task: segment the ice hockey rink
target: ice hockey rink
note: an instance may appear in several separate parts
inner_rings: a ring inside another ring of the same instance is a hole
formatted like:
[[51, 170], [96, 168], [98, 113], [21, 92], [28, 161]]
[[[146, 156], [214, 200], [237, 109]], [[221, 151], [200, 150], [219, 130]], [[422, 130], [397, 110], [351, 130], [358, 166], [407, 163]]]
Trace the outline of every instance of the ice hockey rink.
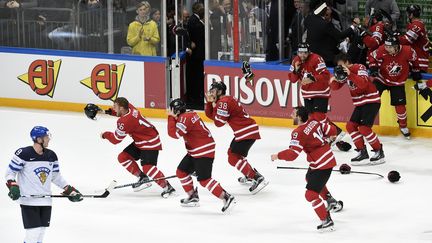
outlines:
[[[262, 139], [256, 142], [249, 153], [249, 160], [271, 183], [257, 195], [250, 195], [248, 188], [237, 183], [240, 173], [228, 164], [226, 151], [232, 138], [232, 130], [228, 127], [218, 128], [208, 123], [217, 143], [217, 151], [213, 169], [213, 177], [220, 182], [225, 189], [236, 197], [237, 204], [230, 214], [221, 214], [222, 202], [198, 185], [201, 206], [197, 208], [181, 208], [179, 201], [185, 194], [176, 178], [170, 180], [180, 196], [164, 199], [160, 197], [161, 189], [155, 184], [150, 188], [137, 193], [128, 188], [114, 190], [106, 199], [85, 198], [82, 202], [73, 203], [64, 198], [54, 199], [51, 225], [46, 232], [44, 243], [101, 242], [107, 243], [166, 242], [345, 242], [432, 242], [431, 205], [432, 197], [429, 187], [432, 183], [432, 143], [430, 139], [414, 138], [408, 141], [401, 137], [382, 137], [387, 163], [371, 167], [352, 167], [352, 170], [381, 173], [386, 176], [389, 171], [396, 170], [401, 173], [401, 181], [395, 184], [373, 175], [344, 175], [334, 172], [328, 184], [328, 188], [336, 199], [344, 202], [344, 210], [332, 215], [336, 231], [329, 233], [317, 233], [316, 226], [320, 223], [311, 206], [304, 198], [305, 188], [304, 170], [277, 170], [276, 166], [290, 166], [307, 167], [304, 153], [294, 162], [270, 162], [270, 155], [286, 148], [290, 139], [291, 129], [260, 127]], [[2, 163], [0, 170], [3, 176], [15, 149], [33, 144], [28, 133], [34, 125], [42, 125], [49, 128], [53, 136], [49, 147], [58, 154], [62, 176], [85, 195], [99, 192], [114, 179], [121, 184], [136, 181], [117, 161], [117, 154], [131, 142], [130, 138], [115, 146], [100, 138], [100, 132], [116, 129], [116, 117], [101, 117], [96, 121], [90, 120], [82, 113], [29, 110], [0, 107], [1, 147], [0, 159]], [[8, 191], [4, 184], [0, 188], [0, 243], [23, 242], [24, 235], [19, 204], [7, 196]], [[177, 165], [185, 154], [183, 141], [169, 138], [165, 119], [150, 119], [160, 132], [163, 148], [159, 158], [158, 166], [167, 176], [174, 175]], [[355, 152], [336, 152], [337, 165], [348, 162]], [[53, 185], [53, 193], [61, 193], [60, 189]]]

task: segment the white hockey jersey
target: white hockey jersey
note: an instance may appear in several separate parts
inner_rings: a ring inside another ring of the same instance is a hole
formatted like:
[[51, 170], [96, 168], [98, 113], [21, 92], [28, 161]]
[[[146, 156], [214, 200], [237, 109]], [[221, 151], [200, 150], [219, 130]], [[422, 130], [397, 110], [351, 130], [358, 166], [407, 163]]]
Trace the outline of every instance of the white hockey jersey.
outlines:
[[[15, 180], [17, 176], [17, 183], [19, 186], [21, 195], [29, 196], [30, 195], [51, 195], [51, 182], [63, 189], [63, 188], [69, 184], [61, 177], [57, 155], [52, 150], [44, 149], [44, 153], [41, 155], [37, 154], [32, 146], [21, 148], [16, 151], [10, 163], [6, 172], [6, 180]], [[20, 205], [39, 206], [51, 206], [51, 198], [42, 198], [20, 197]]]

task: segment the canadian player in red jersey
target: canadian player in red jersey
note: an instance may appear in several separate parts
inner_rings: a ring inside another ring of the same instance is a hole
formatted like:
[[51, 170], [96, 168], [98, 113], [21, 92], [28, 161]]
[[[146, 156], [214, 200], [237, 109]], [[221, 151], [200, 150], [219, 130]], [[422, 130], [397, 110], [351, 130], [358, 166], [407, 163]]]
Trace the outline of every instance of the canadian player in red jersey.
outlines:
[[251, 147], [257, 139], [260, 139], [259, 129], [254, 119], [252, 119], [244, 109], [240, 102], [230, 96], [226, 96], [226, 85], [222, 82], [214, 82], [211, 86], [210, 90], [206, 95], [207, 102], [205, 108], [206, 116], [213, 120], [217, 127], [223, 127], [227, 122], [234, 132], [234, 138], [231, 143], [228, 152], [228, 162], [245, 176], [238, 179], [241, 184], [252, 184], [249, 189], [252, 194], [256, 194], [266, 186], [268, 185], [268, 181], [255, 169], [250, 165], [246, 158]]
[[370, 71], [370, 76], [374, 77], [375, 79], [374, 83], [379, 91], [380, 95], [386, 90], [389, 90], [391, 98], [391, 105], [395, 107], [396, 112], [401, 133], [408, 139], [410, 138], [410, 133], [407, 124], [406, 101], [405, 87], [405, 82], [408, 77], [411, 65], [412, 70], [411, 72], [413, 80], [418, 81], [422, 78], [420, 73], [418, 59], [415, 51], [409, 46], [400, 45], [398, 37], [390, 36], [386, 40], [383, 46], [381, 46], [368, 56]]
[[[129, 103], [127, 99], [123, 97], [119, 97], [114, 101], [113, 108], [106, 111], [107, 114], [119, 117], [117, 121], [117, 129], [113, 132], [106, 131], [101, 134], [102, 139], [106, 139], [113, 144], [119, 144], [128, 134], [134, 141], [124, 149], [118, 156], [119, 163], [131, 173], [140, 178], [134, 189], [136, 192], [148, 186], [146, 182], [148, 179], [147, 175], [153, 179], [161, 178], [165, 177], [163, 173], [157, 167], [158, 154], [162, 147], [158, 132], [155, 127], [140, 114], [139, 110]], [[159, 186], [163, 188], [162, 197], [166, 198], [175, 193], [175, 190], [166, 179], [155, 180]], [[141, 160], [142, 172], [136, 162], [139, 158]]]
[[[298, 47], [298, 55], [294, 57], [292, 63], [288, 77], [292, 83], [301, 82], [301, 93], [304, 100], [304, 105], [309, 112], [312, 119], [314, 119], [322, 123], [331, 122], [326, 115], [328, 108], [328, 104], [330, 96], [330, 90], [329, 83], [331, 75], [327, 68], [323, 58], [317, 54], [310, 52], [308, 43], [300, 43]], [[333, 124], [337, 129], [337, 137], [333, 142], [341, 151], [349, 151], [352, 146], [348, 143], [341, 140], [345, 134], [340, 128]]]
[[403, 45], [410, 45], [415, 51], [418, 57], [419, 65], [421, 71], [426, 72], [428, 71], [429, 57], [429, 50], [430, 42], [428, 38], [428, 33], [425, 27], [424, 23], [420, 18], [421, 9], [419, 5], [412, 4], [406, 7], [406, 11], [408, 19], [407, 30], [405, 34], [399, 37], [400, 43]]
[[235, 198], [224, 190], [218, 181], [212, 178], [212, 169], [215, 153], [215, 142], [209, 130], [205, 125], [197, 113], [193, 111], [186, 111], [186, 104], [180, 99], [175, 99], [170, 104], [170, 109], [168, 119], [168, 134], [173, 138], [178, 139], [183, 137], [187, 152], [177, 168], [176, 174], [180, 181], [189, 198], [181, 199], [181, 205], [189, 207], [192, 206], [199, 206], [198, 190], [194, 188], [193, 181], [191, 174], [196, 172], [198, 182], [205, 188], [206, 188], [215, 196], [225, 202], [221, 212], [226, 212], [236, 203]]
[[[384, 157], [383, 147], [377, 135], [372, 130], [375, 118], [379, 111], [380, 107], [380, 96], [374, 84], [369, 80], [369, 76], [366, 67], [361, 64], [352, 64], [348, 55], [341, 53], [336, 56], [335, 60], [338, 66], [335, 67], [334, 76], [331, 80], [330, 86], [332, 90], [337, 90], [341, 88], [346, 84], [348, 85], [354, 106], [355, 107], [350, 119], [346, 124], [346, 128], [350, 135], [356, 148], [358, 155], [350, 160], [353, 165], [363, 165], [368, 164], [373, 165], [385, 163]], [[369, 156], [363, 139], [366, 139], [374, 151], [374, 155], [369, 160], [365, 161]]]
[[[304, 107], [297, 107], [293, 112], [292, 116], [299, 125], [291, 134], [291, 139], [289, 148], [276, 154], [271, 155], [271, 161], [280, 160], [293, 161], [299, 156], [302, 151], [306, 153], [309, 166], [306, 176], [307, 183], [305, 197], [307, 201], [311, 203], [313, 208], [321, 221], [321, 225], [316, 228], [320, 231], [324, 231], [333, 230], [333, 223], [329, 211], [337, 212], [343, 209], [343, 202], [333, 198], [327, 189], [326, 184], [330, 177], [333, 167], [336, 166], [336, 160], [330, 146], [325, 140], [324, 136], [331, 136], [336, 134], [336, 128], [332, 125], [328, 123], [322, 123], [309, 116], [308, 110]], [[324, 201], [328, 202], [326, 207]]]
[[381, 11], [382, 10], [375, 10], [373, 14], [371, 14], [370, 19], [371, 23], [370, 21], [371, 26], [366, 30], [361, 31], [360, 36], [362, 36], [364, 45], [367, 47], [367, 56], [376, 49], [383, 44], [386, 37], [385, 34], [385, 24], [383, 21], [383, 15]]

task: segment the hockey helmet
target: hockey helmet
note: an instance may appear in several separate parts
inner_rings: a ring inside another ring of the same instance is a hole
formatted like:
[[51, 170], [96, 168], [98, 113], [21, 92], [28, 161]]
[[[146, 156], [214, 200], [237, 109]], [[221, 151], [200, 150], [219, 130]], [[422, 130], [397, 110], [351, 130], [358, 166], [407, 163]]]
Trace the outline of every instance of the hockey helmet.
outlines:
[[97, 114], [99, 110], [101, 110], [97, 105], [90, 103], [89, 104], [88, 103], [84, 109], [86, 116], [90, 119], [95, 120], [96, 114]]
[[421, 9], [419, 5], [415, 4], [410, 4], [412, 5], [407, 6], [406, 11], [408, 15], [413, 14], [414, 17], [420, 17]]
[[179, 98], [177, 99], [175, 99], [170, 102], [170, 108], [174, 114], [180, 114], [185, 112], [186, 110], [186, 103], [182, 100]]
[[51, 134], [49, 132], [48, 128], [41, 126], [37, 126], [33, 127], [30, 133], [30, 135], [33, 141], [36, 141], [39, 137], [41, 138], [47, 136], [51, 136]]
[[398, 46], [400, 45], [399, 38], [396, 36], [388, 36], [385, 41], [384, 44], [384, 45], [389, 46]]
[[310, 47], [308, 43], [304, 42], [298, 44], [298, 48], [297, 52], [310, 52]]
[[224, 95], [226, 94], [227, 87], [224, 82], [220, 81], [222, 82], [213, 82], [210, 87], [210, 90], [217, 89], [215, 90], [221, 91], [221, 94]]

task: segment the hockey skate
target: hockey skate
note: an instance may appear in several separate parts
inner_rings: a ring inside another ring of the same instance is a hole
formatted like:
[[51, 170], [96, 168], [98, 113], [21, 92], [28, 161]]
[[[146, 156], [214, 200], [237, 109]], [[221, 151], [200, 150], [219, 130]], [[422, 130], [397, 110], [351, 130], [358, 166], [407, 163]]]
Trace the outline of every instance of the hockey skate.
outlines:
[[269, 184], [269, 182], [265, 180], [265, 179], [255, 168], [254, 170], [256, 173], [255, 177], [254, 177], [252, 186], [249, 189], [249, 190], [252, 194], [256, 194]]
[[343, 203], [342, 201], [338, 201], [334, 198], [331, 196], [329, 196], [326, 201], [327, 203], [327, 211], [332, 212], [340, 212], [343, 208]]
[[330, 216], [329, 214], [324, 220], [323, 219], [321, 225], [317, 226], [317, 229], [320, 233], [325, 232], [334, 231], [334, 223]]
[[375, 151], [372, 151], [376, 153], [370, 158], [370, 165], [376, 165], [385, 163], [385, 156], [384, 154], [382, 144], [381, 147], [379, 150]]
[[223, 214], [224, 213], [227, 213], [231, 211], [235, 205], [236, 203], [235, 197], [226, 192], [224, 192], [224, 197], [223, 202], [224, 200], [224, 205], [222, 209]]
[[149, 182], [149, 177], [147, 176], [148, 175], [142, 174], [139, 179], [138, 182], [133, 185], [132, 184], [132, 188], [134, 192], [138, 192], [144, 189], [151, 187], [153, 185]]
[[366, 148], [365, 148], [358, 150], [357, 148], [356, 151], [358, 152], [357, 156], [351, 159], [351, 164], [355, 166], [361, 165], [365, 165], [369, 163], [370, 162], [366, 159], [369, 159], [369, 156], [367, 151]]
[[187, 198], [182, 199], [180, 200], [181, 204], [181, 206], [186, 207], [198, 207], [199, 205], [199, 198], [197, 188], [195, 188], [194, 192]]
[[253, 179], [248, 178], [245, 176], [241, 177], [240, 178], [239, 176], [238, 181], [241, 185], [248, 185], [253, 183]]
[[410, 140], [410, 132], [408, 128], [400, 128], [400, 130], [402, 134], [406, 139]]
[[166, 186], [161, 194], [161, 195], [163, 198], [167, 198], [171, 196], [175, 196], [176, 195], [176, 191], [168, 182], [167, 186]]

